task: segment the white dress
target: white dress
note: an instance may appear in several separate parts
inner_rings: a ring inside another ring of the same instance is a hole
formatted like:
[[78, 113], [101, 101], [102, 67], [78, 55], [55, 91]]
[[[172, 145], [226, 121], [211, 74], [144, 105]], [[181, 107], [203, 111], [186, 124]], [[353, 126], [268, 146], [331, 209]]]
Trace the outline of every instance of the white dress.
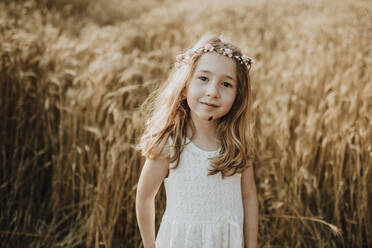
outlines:
[[240, 248], [244, 246], [243, 235], [243, 210], [241, 190], [241, 174], [236, 174], [230, 177], [222, 178], [220, 173], [212, 176], [208, 176], [208, 168], [210, 168], [210, 161], [207, 159], [218, 155], [218, 151], [206, 151], [199, 148], [187, 139], [187, 143], [181, 155], [179, 166], [173, 170], [169, 170], [169, 176], [164, 180], [167, 202], [166, 207], [156, 239], [156, 248]]

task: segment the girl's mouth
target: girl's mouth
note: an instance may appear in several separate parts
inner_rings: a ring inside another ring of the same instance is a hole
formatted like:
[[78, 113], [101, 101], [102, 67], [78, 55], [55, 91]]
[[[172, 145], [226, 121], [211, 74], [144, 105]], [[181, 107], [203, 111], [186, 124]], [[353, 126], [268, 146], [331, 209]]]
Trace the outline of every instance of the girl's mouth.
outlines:
[[216, 108], [219, 106], [211, 103], [201, 102], [203, 104], [209, 107]]

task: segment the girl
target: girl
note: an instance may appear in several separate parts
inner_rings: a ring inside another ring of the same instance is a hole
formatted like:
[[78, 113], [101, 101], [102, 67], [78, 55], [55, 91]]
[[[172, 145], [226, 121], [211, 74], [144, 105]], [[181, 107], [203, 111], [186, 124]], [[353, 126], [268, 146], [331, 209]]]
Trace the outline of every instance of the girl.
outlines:
[[[139, 145], [143, 155], [147, 158], [139, 179], [136, 198], [136, 210], [138, 223], [143, 243], [145, 248], [181, 248], [185, 247], [196, 248], [236, 248], [257, 246], [258, 208], [256, 190], [251, 162], [253, 158], [253, 147], [250, 110], [251, 102], [251, 87], [249, 77], [249, 72], [252, 62], [250, 58], [242, 54], [237, 47], [215, 36], [208, 35], [199, 40], [196, 45], [185, 53], [177, 56], [176, 65], [166, 83], [145, 102], [149, 117], [146, 128]], [[164, 182], [167, 199], [167, 204], [158, 233], [155, 240], [155, 218], [154, 199], [162, 182]]]

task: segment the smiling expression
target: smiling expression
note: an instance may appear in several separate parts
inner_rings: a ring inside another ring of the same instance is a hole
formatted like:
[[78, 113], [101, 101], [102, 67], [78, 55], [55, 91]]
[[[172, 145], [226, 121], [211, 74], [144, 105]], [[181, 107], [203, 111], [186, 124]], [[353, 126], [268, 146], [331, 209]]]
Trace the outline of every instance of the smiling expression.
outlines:
[[237, 81], [236, 64], [232, 59], [225, 56], [214, 53], [205, 53], [199, 58], [194, 72], [188, 83], [185, 94], [191, 113], [191, 118], [194, 119], [207, 120], [213, 115], [213, 120], [217, 120], [227, 114], [230, 110], [234, 102], [236, 96], [238, 84]]

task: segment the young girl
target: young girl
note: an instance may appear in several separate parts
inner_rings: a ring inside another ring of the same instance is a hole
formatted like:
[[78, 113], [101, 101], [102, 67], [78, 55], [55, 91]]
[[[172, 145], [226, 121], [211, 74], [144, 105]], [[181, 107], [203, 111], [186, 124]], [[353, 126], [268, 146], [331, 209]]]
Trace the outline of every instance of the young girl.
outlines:
[[[252, 62], [250, 58], [242, 54], [237, 47], [215, 36], [208, 35], [199, 40], [196, 45], [185, 53], [177, 56], [175, 67], [165, 84], [146, 101], [149, 118], [139, 146], [147, 159], [140, 176], [137, 189], [136, 204], [137, 221], [145, 248], [181, 248], [185, 247], [196, 248], [226, 248], [257, 247], [258, 209], [256, 190], [251, 162], [253, 158], [252, 122], [250, 113], [251, 99], [251, 87], [249, 77], [249, 72]], [[155, 240], [155, 218], [154, 199], [162, 182], [164, 182], [167, 199], [166, 209], [157, 236]]]

